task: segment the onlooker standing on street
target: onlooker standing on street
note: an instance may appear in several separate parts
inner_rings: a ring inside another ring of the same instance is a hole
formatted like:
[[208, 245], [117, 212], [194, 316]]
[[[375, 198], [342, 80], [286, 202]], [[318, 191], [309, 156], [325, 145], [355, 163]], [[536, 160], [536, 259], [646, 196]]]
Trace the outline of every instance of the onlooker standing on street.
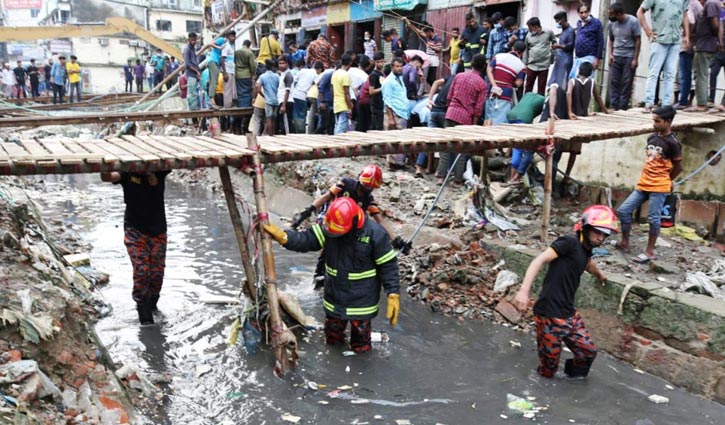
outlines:
[[51, 80], [54, 86], [53, 99], [54, 104], [60, 103], [60, 104], [64, 103], [65, 88], [65, 84], [68, 79], [68, 74], [66, 68], [66, 60], [65, 56], [58, 56], [58, 62], [54, 64], [51, 73]]
[[53, 60], [51, 57], [44, 66], [44, 75], [45, 79], [46, 89], [48, 96], [53, 92], [54, 88], [52, 81], [51, 73], [53, 66]]
[[222, 64], [222, 49], [226, 43], [226, 38], [223, 36], [219, 36], [214, 41], [214, 42], [204, 47], [210, 48], [207, 63], [207, 69], [209, 72], [209, 79], [210, 83], [207, 89], [209, 99], [209, 106], [214, 109], [218, 108], [222, 105], [217, 105], [215, 101], [216, 85]]
[[441, 51], [446, 52], [450, 52], [450, 58], [449, 62], [450, 66], [450, 74], [455, 75], [458, 71], [459, 66], [461, 66], [461, 58], [460, 51], [461, 53], [460, 41], [461, 43], [460, 35], [458, 26], [451, 29], [451, 38], [448, 46]]
[[236, 31], [230, 30], [227, 34], [227, 42], [222, 51], [222, 56], [223, 64], [222, 68], [224, 73], [223, 79], [224, 83], [224, 105], [223, 103], [224, 108], [231, 108], [235, 99], [237, 98], [235, 75], [235, 51], [234, 49], [236, 37]]
[[325, 69], [329, 69], [333, 67], [334, 63], [334, 59], [333, 54], [334, 50], [330, 43], [329, 43], [324, 33], [320, 33], [315, 41], [310, 43], [307, 49], [306, 65], [311, 68], [317, 61], [322, 62]]
[[[448, 105], [445, 115], [445, 127], [453, 127], [459, 125], [475, 125], [482, 114], [488, 88], [485, 78], [486, 61], [483, 55], [477, 54], [472, 57], [472, 70], [456, 75], [452, 82], [447, 95]], [[459, 183], [463, 182], [463, 173], [466, 167], [464, 158], [459, 158], [454, 169], [455, 173], [455, 181]], [[451, 165], [455, 159], [456, 155], [448, 155], [448, 161]], [[447, 172], [448, 164], [439, 176]], [[505, 54], [500, 54], [495, 57], [500, 57]]]
[[505, 51], [510, 51], [516, 41], [521, 41], [525, 42], [526, 37], [528, 33], [528, 29], [519, 27], [517, 20], [514, 17], [510, 16], [505, 18], [504, 23], [504, 27], [506, 30], [506, 44]]
[[513, 100], [516, 88], [522, 86], [525, 75], [525, 66], [520, 58], [525, 48], [525, 44], [522, 40], [514, 43], [511, 53], [500, 53], [496, 55], [486, 69], [489, 83], [491, 84], [490, 95], [486, 102], [485, 113], [485, 119], [490, 121], [495, 125], [508, 122], [507, 114], [513, 106]]
[[506, 45], [507, 41], [506, 36], [506, 31], [503, 25], [504, 21], [503, 15], [499, 12], [495, 12], [492, 16], [492, 20], [494, 23], [494, 27], [489, 34], [486, 52], [486, 60], [490, 63], [497, 54], [502, 53], [506, 51]]
[[632, 91], [633, 79], [637, 69], [641, 43], [641, 29], [635, 17], [624, 13], [624, 9], [621, 3], [614, 3], [608, 8], [609, 20], [608, 29], [610, 42], [609, 47], [610, 83], [609, 87], [610, 107], [614, 110], [628, 110]]
[[7, 98], [13, 98], [13, 93], [15, 89], [16, 83], [15, 75], [9, 64], [5, 63], [3, 67], [2, 76], [2, 80], [4, 88], [4, 93]]
[[274, 29], [271, 29], [269, 35], [260, 39], [259, 52], [257, 59], [258, 64], [264, 65], [268, 59], [276, 60], [282, 56], [282, 49], [278, 40], [279, 34], [278, 30]]
[[[591, 16], [589, 5], [581, 4], [577, 10], [581, 20], [577, 22], [575, 45], [575, 56], [573, 65], [568, 78], [575, 78], [578, 74], [578, 68], [582, 62], [587, 62], [592, 63], [595, 73], [600, 61], [603, 57], [604, 49], [603, 26], [600, 20]], [[594, 73], [591, 78], [596, 78]]]
[[315, 134], [326, 134], [330, 135], [334, 133], [335, 122], [333, 110], [333, 91], [331, 81], [332, 76], [335, 70], [333, 69], [328, 69], [318, 75], [317, 85], [318, 89], [318, 108], [319, 122]]
[[353, 106], [350, 94], [350, 88], [352, 84], [351, 78], [348, 72], [352, 63], [352, 59], [350, 55], [346, 54], [342, 56], [340, 69], [336, 70], [331, 77], [331, 82], [333, 90], [333, 110], [335, 118], [335, 125], [334, 134], [340, 134], [348, 131], [349, 122], [352, 116]]
[[383, 31], [382, 36], [386, 42], [390, 42], [391, 48], [391, 53], [395, 58], [395, 53], [399, 51], [404, 51], [408, 48], [406, 44], [399, 36], [397, 30], [393, 28], [393, 29]]
[[[714, 105], [716, 99], [717, 82], [721, 68], [725, 68], [725, 49], [720, 48], [714, 55], [711, 61], [710, 68], [709, 102]], [[725, 14], [721, 14], [720, 21], [721, 26], [725, 25]], [[702, 7], [698, 0], [693, 0], [698, 6]], [[725, 45], [722, 40], [720, 40], [721, 46]], [[700, 10], [699, 9], [695, 15], [699, 14]], [[690, 13], [691, 7], [688, 11], [688, 16]], [[725, 105], [725, 101], [723, 101], [721, 105]], [[695, 32], [693, 27], [691, 33]]]
[[22, 65], [22, 61], [18, 60], [17, 63], [17, 67], [13, 70], [15, 77], [16, 84], [15, 89], [17, 93], [17, 98], [24, 97], [22, 98], [27, 98], [26, 83], [27, 77], [27, 73], [25, 69]]
[[555, 52], [554, 66], [547, 85], [556, 84], [560, 87], [566, 87], [569, 76], [573, 63], [573, 54], [575, 43], [575, 32], [568, 22], [567, 13], [562, 11], [554, 15], [554, 19], [561, 30], [558, 42], [551, 47]]
[[[675, 105], [675, 109], [680, 110], [687, 108], [690, 104], [693, 74], [694, 52], [694, 41], [692, 38], [695, 32], [695, 28], [696, 16], [702, 11], [702, 6], [699, 0], [689, 0], [688, 9], [686, 13], [686, 17], [689, 28], [689, 41], [682, 35], [682, 40], [679, 57], [678, 77], [679, 87], [679, 97]], [[712, 85], [713, 79], [713, 67], [716, 63], [716, 58], [712, 59], [710, 73], [710, 82], [711, 98], [714, 98], [714, 90], [716, 85]], [[715, 74], [715, 80], [716, 82], [719, 69]], [[725, 64], [725, 55], [723, 55], [723, 64]]]
[[370, 31], [365, 31], [364, 36], [363, 44], [364, 50], [364, 54], [374, 61], [374, 54], [378, 51], [376, 42], [372, 37]]
[[137, 58], [136, 64], [133, 68], [133, 75], [135, 80], [137, 93], [143, 93], [143, 84], [145, 71], [145, 67], [141, 64], [141, 60]]
[[[425, 76], [427, 83], [432, 86], [433, 82], [437, 79], [437, 70], [440, 64], [439, 56], [442, 51], [442, 40], [435, 32], [432, 26], [425, 22], [422, 30], [417, 29], [415, 26], [409, 24], [407, 18], [403, 18], [404, 22], [423, 39], [426, 48], [425, 53], [428, 55], [430, 63]], [[477, 39], [476, 44], [480, 48], [479, 42]]]
[[[165, 65], [165, 59], [161, 49], [157, 49], [155, 53], [151, 59], [151, 64], [153, 67], [153, 83], [154, 87], [158, 85], [162, 82], [164, 78]], [[158, 87], [157, 94], [162, 94], [162, 87]], [[213, 95], [210, 96], [213, 97]]]
[[[651, 42], [649, 53], [648, 73], [646, 86], [645, 107], [650, 111], [655, 103], [655, 96], [660, 70], [663, 70], [662, 105], [669, 105], [673, 103], [675, 73], [676, 73], [681, 40], [681, 28], [684, 28], [685, 40], [681, 42], [683, 47], [689, 46], [690, 30], [687, 16], [688, 0], [644, 0], [637, 12], [637, 16], [642, 30]], [[652, 27], [651, 29], [644, 16], [646, 11], [651, 11]]]
[[377, 52], [374, 56], [374, 68], [369, 77], [369, 89], [371, 112], [371, 130], [375, 130], [382, 131], [384, 128], [384, 105], [382, 91], [382, 84], [384, 79], [383, 70], [385, 66], [384, 52]]
[[133, 86], [134, 78], [132, 60], [128, 58], [127, 65], [123, 66], [123, 70], [125, 85], [124, 91], [130, 94], [133, 90]]
[[264, 65], [266, 70], [258, 79], [255, 86], [255, 92], [256, 96], [261, 96], [264, 100], [265, 104], [265, 134], [271, 136], [275, 134], [275, 122], [277, 118], [277, 108], [279, 104], [277, 95], [280, 82], [280, 78], [275, 69], [275, 62], [268, 58]]
[[714, 54], [718, 51], [722, 50], [721, 39], [722, 38], [720, 16], [722, 9], [721, 0], [699, 0], [703, 5], [703, 9], [696, 17], [694, 40], [694, 65], [696, 89], [696, 104], [686, 109], [687, 112], [702, 112], [707, 110], [708, 90], [710, 63]]
[[[388, 130], [407, 128], [407, 123], [410, 116], [410, 108], [408, 99], [406, 86], [403, 80], [403, 60], [397, 57], [392, 60], [391, 67], [391, 72], [385, 79], [382, 85], [382, 95], [384, 104], [387, 111], [388, 123]], [[388, 166], [392, 170], [404, 166], [405, 158], [404, 154], [387, 155]]]
[[151, 63], [151, 58], [145, 62], [144, 74], [145, 72], [145, 78], [147, 82], [149, 90], [150, 91], [153, 89], [154, 85], [154, 71], [155, 73], [154, 67]]
[[526, 45], [525, 62], [527, 66], [526, 71], [526, 81], [525, 92], [533, 92], [534, 83], [538, 81], [536, 93], [544, 95], [548, 77], [548, 73], [551, 62], [552, 43], [555, 44], [556, 39], [552, 31], [542, 29], [540, 20], [536, 17], [532, 17], [527, 21], [528, 31], [525, 40]]
[[313, 68], [306, 68], [304, 59], [298, 59], [295, 65], [301, 68], [295, 77], [291, 95], [293, 103], [293, 126], [296, 134], [305, 134], [305, 124], [307, 113], [307, 94], [314, 83], [317, 76], [317, 71]]
[[251, 40], [244, 40], [242, 47], [234, 52], [235, 70], [235, 74], [237, 97], [237, 107], [250, 107], [252, 102], [253, 78], [256, 68], [256, 59], [254, 53], [250, 50]]
[[279, 104], [277, 126], [277, 134], [290, 134], [294, 131], [292, 117], [294, 105], [291, 95], [292, 87], [294, 83], [294, 76], [289, 67], [286, 56], [281, 56], [277, 63], [278, 72], [280, 80], [277, 93], [277, 97]]
[[29, 79], [31, 87], [31, 93], [33, 98], [39, 97], [39, 93], [40, 75], [39, 70], [35, 64], [35, 59], [31, 59], [30, 64], [27, 69], [27, 72]]
[[656, 258], [654, 250], [661, 226], [661, 214], [666, 197], [672, 190], [672, 183], [682, 170], [682, 163], [681, 145], [672, 132], [671, 127], [676, 111], [670, 104], [654, 110], [652, 116], [655, 133], [649, 136], [646, 144], [644, 168], [634, 191], [620, 206], [618, 210], [618, 215], [622, 225], [622, 238], [617, 247], [627, 252], [629, 251], [629, 240], [632, 223], [632, 213], [648, 200], [648, 211], [649, 235], [647, 245], [643, 253], [634, 258], [634, 262], [645, 263]]
[[77, 102], [81, 102], [81, 71], [79, 63], [77, 61], [77, 57], [71, 54], [71, 62], [66, 65], [68, 75], [68, 79], [70, 87], [69, 92], [69, 102], [73, 104], [73, 95], [75, 90], [77, 98]]
[[[194, 32], [188, 32], [188, 43], [185, 47], [183, 53], [185, 68], [185, 74], [187, 79], [188, 89], [187, 99], [190, 112], [191, 111], [199, 110], [200, 106], [199, 99], [199, 92], [198, 85], [201, 78], [201, 72], [199, 68], [199, 63], [196, 51], [196, 47], [198, 35]], [[137, 83], [138, 85], [138, 66], [141, 62], [137, 61], [136, 73]]]

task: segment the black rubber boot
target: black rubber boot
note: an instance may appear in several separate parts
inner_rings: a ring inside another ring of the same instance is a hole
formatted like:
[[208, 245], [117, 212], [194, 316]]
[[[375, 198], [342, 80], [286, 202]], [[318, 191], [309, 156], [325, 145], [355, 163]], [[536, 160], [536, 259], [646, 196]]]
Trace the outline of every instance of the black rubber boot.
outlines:
[[151, 297], [150, 295], [148, 302], [150, 306], [150, 310], [151, 312], [155, 312], [158, 311], [157, 304], [159, 299], [159, 295], [152, 295]]
[[567, 359], [565, 362], [565, 366], [564, 371], [567, 376], [571, 378], [583, 378], [587, 376], [591, 367], [585, 366], [583, 367], [579, 366], [575, 366], [572, 359]]
[[137, 310], [139, 317], [139, 321], [141, 325], [149, 325], [154, 324], [154, 321], [151, 308], [151, 304], [148, 300], [146, 301], [137, 303]]
[[325, 274], [325, 263], [324, 256], [320, 255], [318, 258], [313, 278], [314, 290], [318, 290], [324, 287]]

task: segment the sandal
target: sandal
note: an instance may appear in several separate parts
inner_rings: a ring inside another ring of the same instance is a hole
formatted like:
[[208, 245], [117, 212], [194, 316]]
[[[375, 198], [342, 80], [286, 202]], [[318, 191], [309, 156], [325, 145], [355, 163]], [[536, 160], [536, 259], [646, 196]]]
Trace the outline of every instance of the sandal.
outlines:
[[417, 178], [422, 178], [420, 179], [424, 178], [423, 174], [420, 172], [415, 172], [414, 177]]
[[642, 253], [633, 258], [632, 261], [639, 264], [645, 264], [656, 259], [656, 256], [652, 257], [647, 256], [645, 253]]

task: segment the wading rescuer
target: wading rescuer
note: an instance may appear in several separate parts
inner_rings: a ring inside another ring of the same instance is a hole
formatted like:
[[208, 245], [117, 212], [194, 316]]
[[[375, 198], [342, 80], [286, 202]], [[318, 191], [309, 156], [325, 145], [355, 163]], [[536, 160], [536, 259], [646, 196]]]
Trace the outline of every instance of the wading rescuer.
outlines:
[[327, 344], [345, 343], [345, 327], [349, 320], [351, 328], [350, 346], [353, 351], [360, 353], [371, 350], [371, 319], [378, 315], [381, 285], [387, 293], [387, 317], [392, 327], [397, 324], [399, 309], [399, 271], [396, 253], [386, 231], [373, 220], [369, 220], [361, 207], [351, 197], [339, 197], [331, 203], [321, 224], [315, 223], [305, 231], [283, 230], [272, 224], [265, 225], [264, 229], [279, 243], [289, 250], [300, 252], [317, 251], [324, 248], [324, 259], [325, 273], [323, 306], [326, 317], [324, 328]]
[[101, 181], [122, 185], [126, 207], [124, 215], [124, 242], [131, 260], [133, 271], [133, 285], [132, 296], [136, 304], [141, 325], [154, 324], [153, 311], [157, 310], [157, 304], [163, 283], [167, 243], [167, 227], [164, 202], [165, 180], [170, 171], [157, 171], [150, 173], [121, 172], [101, 173]]
[[563, 341], [573, 354], [575, 358], [566, 360], [564, 372], [569, 377], [586, 377], [597, 354], [597, 348], [591, 338], [590, 333], [578, 311], [574, 308], [574, 297], [580, 283], [581, 275], [585, 270], [592, 274], [604, 285], [606, 278], [591, 259], [592, 249], [601, 245], [610, 234], [618, 232], [617, 214], [608, 206], [595, 205], [585, 209], [580, 220], [575, 226], [576, 235], [562, 236], [555, 240], [552, 245], [533, 260], [526, 272], [522, 285], [514, 299], [514, 306], [523, 311], [529, 308], [530, 300], [530, 289], [536, 277], [543, 266], [549, 264], [540, 295], [533, 308], [536, 330], [539, 365], [537, 371], [540, 375], [549, 378], [553, 377], [558, 368]]
[[[380, 188], [382, 184], [382, 171], [378, 165], [370, 164], [363, 168], [357, 179], [344, 177], [331, 187], [329, 191], [315, 200], [304, 210], [294, 216], [292, 228], [295, 229], [313, 214], [327, 205], [332, 200], [342, 197], [350, 197], [386, 231], [392, 241], [393, 247], [406, 254], [410, 251], [411, 244], [404, 241], [402, 237], [396, 237], [390, 228], [383, 221], [381, 212], [372, 194], [372, 190]], [[324, 265], [320, 259], [315, 272], [315, 282], [321, 281], [324, 274]], [[322, 221], [320, 216], [318, 222]], [[324, 256], [323, 252], [320, 257]]]

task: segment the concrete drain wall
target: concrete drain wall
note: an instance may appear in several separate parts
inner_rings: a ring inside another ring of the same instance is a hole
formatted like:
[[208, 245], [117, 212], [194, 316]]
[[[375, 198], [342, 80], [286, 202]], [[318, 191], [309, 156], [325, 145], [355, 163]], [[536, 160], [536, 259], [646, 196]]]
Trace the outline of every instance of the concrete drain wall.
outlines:
[[[635, 282], [624, 301], [622, 315], [617, 315], [620, 299], [625, 286], [634, 280], [621, 275], [608, 274], [608, 283], [603, 286], [591, 275], [585, 273], [578, 291], [575, 304], [592, 332], [595, 343], [603, 350], [642, 369], [665, 379], [694, 393], [725, 403], [725, 303], [703, 295], [678, 293], [654, 283]], [[523, 276], [529, 263], [539, 253], [526, 247], [508, 245], [494, 242], [488, 245], [507, 262], [506, 268]], [[542, 271], [531, 294], [537, 294], [544, 275]]]

